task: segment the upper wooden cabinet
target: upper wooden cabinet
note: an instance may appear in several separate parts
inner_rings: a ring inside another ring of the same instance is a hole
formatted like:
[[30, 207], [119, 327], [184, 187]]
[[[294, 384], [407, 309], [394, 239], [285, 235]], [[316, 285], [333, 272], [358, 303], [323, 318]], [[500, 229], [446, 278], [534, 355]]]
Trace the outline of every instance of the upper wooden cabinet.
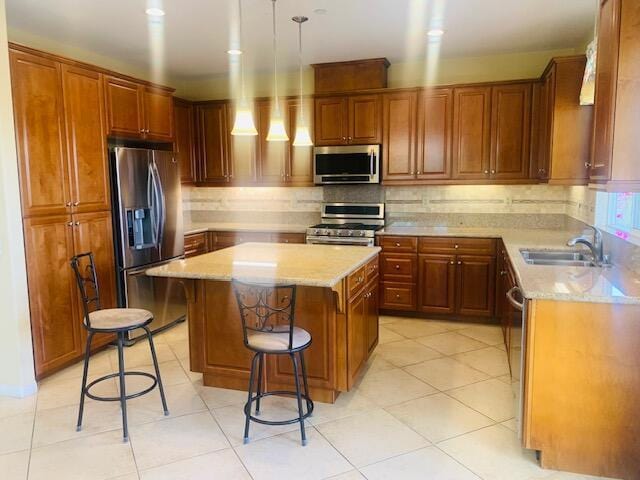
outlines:
[[174, 116], [175, 134], [174, 151], [180, 166], [181, 180], [182, 184], [191, 184], [195, 183], [197, 179], [195, 149], [194, 136], [195, 138], [194, 115], [194, 108], [192, 103], [175, 97], [174, 102]]
[[586, 56], [554, 57], [547, 67], [540, 82], [533, 86], [533, 122], [531, 148], [531, 177], [554, 184], [586, 184], [591, 146], [593, 106], [580, 106], [579, 99], [586, 60]]
[[138, 138], [161, 141], [174, 141], [174, 124], [172, 90], [154, 87], [113, 76], [105, 76], [105, 82], [108, 128], [109, 135]]
[[225, 102], [213, 102], [196, 106], [196, 123], [199, 171], [199, 181], [204, 183], [221, 184], [230, 182], [230, 171], [228, 159], [228, 129], [227, 108]]
[[532, 83], [516, 83], [496, 86], [492, 88], [490, 175], [492, 179], [520, 179], [527, 178], [529, 174], [529, 166], [531, 119], [531, 105]]
[[73, 212], [105, 211], [110, 209], [110, 189], [104, 109], [102, 74], [91, 70], [74, 66], [62, 65], [62, 78], [65, 120], [67, 139], [66, 143], [72, 175], [70, 184]]
[[38, 55], [11, 49], [10, 53], [12, 84], [21, 187], [23, 216], [59, 214], [106, 210], [110, 209], [109, 178], [103, 102], [102, 75], [90, 69], [64, 64]]
[[402, 180], [415, 178], [416, 172], [416, 122], [418, 95], [416, 91], [409, 91], [383, 95], [383, 152], [382, 156], [383, 168], [383, 180]]
[[419, 99], [418, 112], [418, 138], [416, 178], [426, 180], [451, 178], [451, 154], [453, 95], [452, 88], [430, 88], [421, 92]]
[[453, 138], [453, 148], [452, 152], [453, 166], [453, 177], [457, 179], [477, 180], [489, 178], [490, 151], [491, 87], [482, 86], [480, 87], [460, 87], [454, 89]]
[[11, 50], [10, 55], [12, 90], [17, 149], [19, 160], [19, 166], [23, 215], [60, 214], [68, 213], [71, 206], [71, 193], [69, 183], [69, 171], [67, 159], [61, 79], [61, 64], [51, 60], [19, 51]]
[[288, 184], [297, 185], [313, 185], [314, 178], [313, 171], [313, 147], [294, 146], [293, 142], [299, 119], [300, 109], [302, 104], [305, 120], [310, 129], [310, 135], [312, 130], [313, 102], [312, 98], [303, 98], [302, 101], [298, 98], [286, 100], [286, 108], [288, 123], [288, 130], [290, 138], [288, 145], [288, 156], [285, 170], [286, 180]]
[[601, 0], [598, 27], [598, 50], [596, 70], [595, 101], [592, 159], [590, 167], [590, 179], [595, 182], [606, 183], [607, 191], [640, 191], [640, 170], [637, 165], [640, 154], [640, 138], [637, 133], [640, 122], [640, 58], [638, 54], [640, 50], [640, 4], [635, 0]]
[[[227, 113], [228, 143], [229, 149], [228, 153], [230, 173], [230, 181], [235, 185], [252, 185], [256, 183], [258, 178], [258, 136], [237, 136], [231, 135], [235, 119], [236, 109], [231, 102], [227, 104]], [[256, 118], [254, 108], [254, 119]]]
[[325, 145], [364, 144], [379, 144], [382, 140], [382, 107], [381, 96], [376, 94], [366, 95], [351, 95], [315, 98], [315, 144], [320, 146]]
[[[285, 171], [288, 154], [288, 145], [289, 141], [267, 141], [267, 136], [270, 125], [270, 121], [274, 107], [271, 101], [267, 100], [258, 102], [256, 107], [257, 115], [258, 140], [259, 152], [259, 179], [261, 183], [268, 185], [278, 185], [286, 181], [286, 175]], [[281, 99], [281, 114], [284, 119], [285, 125], [287, 124], [286, 111], [284, 107], [284, 103]], [[292, 132], [288, 131], [287, 133], [291, 140]]]

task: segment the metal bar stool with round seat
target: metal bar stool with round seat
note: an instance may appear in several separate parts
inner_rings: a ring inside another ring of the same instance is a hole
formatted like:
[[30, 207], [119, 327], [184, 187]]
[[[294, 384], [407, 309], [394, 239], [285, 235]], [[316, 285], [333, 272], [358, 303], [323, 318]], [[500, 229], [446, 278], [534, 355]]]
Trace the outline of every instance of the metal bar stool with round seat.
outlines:
[[[275, 285], [253, 284], [232, 280], [232, 285], [238, 305], [242, 323], [244, 343], [247, 348], [255, 352], [251, 364], [247, 403], [244, 407], [245, 419], [244, 443], [249, 443], [249, 426], [251, 421], [267, 425], [285, 425], [299, 422], [303, 447], [307, 443], [304, 420], [312, 414], [314, 406], [309, 394], [307, 375], [304, 359], [304, 352], [312, 343], [311, 335], [305, 330], [294, 326], [296, 290], [295, 285]], [[295, 383], [295, 391], [262, 391], [265, 371], [265, 358], [266, 354], [275, 355], [288, 355], [292, 360]], [[257, 417], [260, 413], [260, 402], [262, 398], [273, 395], [290, 396], [297, 398], [298, 418], [276, 421], [269, 421]], [[299, 359], [304, 390], [301, 394], [298, 365], [296, 353]], [[258, 375], [256, 396], [253, 395], [256, 364], [258, 364]], [[252, 406], [255, 401], [255, 416], [251, 414]], [[303, 409], [303, 398], [306, 405], [306, 414]]]
[[[149, 393], [157, 386], [160, 393], [164, 414], [169, 415], [152, 336], [148, 326], [153, 321], [153, 314], [147, 310], [131, 308], [118, 308], [102, 309], [93, 253], [89, 252], [74, 256], [71, 260], [71, 265], [76, 277], [82, 300], [84, 320], [83, 324], [88, 333], [86, 343], [81, 394], [77, 425], [77, 430], [81, 431], [85, 397], [100, 401], [119, 401], [121, 406], [124, 442], [128, 440], [127, 412], [126, 401]], [[111, 334], [116, 334], [119, 365], [119, 371], [100, 377], [87, 384], [91, 342], [93, 337], [96, 333]], [[126, 333], [139, 328], [145, 330], [148, 340], [155, 371], [155, 375], [146, 372], [134, 371], [124, 371], [124, 342]], [[99, 396], [91, 393], [90, 389], [98, 383], [115, 377], [119, 377], [119, 397], [109, 397]], [[125, 376], [141, 376], [150, 378], [152, 382], [150, 386], [136, 393], [126, 394], [125, 381]]]

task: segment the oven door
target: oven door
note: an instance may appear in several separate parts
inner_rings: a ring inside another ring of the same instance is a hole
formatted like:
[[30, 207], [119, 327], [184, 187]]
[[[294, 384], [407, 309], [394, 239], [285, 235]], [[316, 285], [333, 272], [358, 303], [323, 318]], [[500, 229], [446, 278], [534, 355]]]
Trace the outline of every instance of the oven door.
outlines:
[[306, 238], [306, 243], [309, 244], [340, 245], [370, 246], [374, 246], [374, 238], [370, 238], [363, 237], [359, 238], [347, 237], [339, 237], [317, 236], [308, 235]]
[[314, 183], [319, 184], [371, 183], [379, 183], [379, 168], [380, 150], [379, 145], [365, 145], [363, 146], [352, 146], [318, 147], [314, 148]]

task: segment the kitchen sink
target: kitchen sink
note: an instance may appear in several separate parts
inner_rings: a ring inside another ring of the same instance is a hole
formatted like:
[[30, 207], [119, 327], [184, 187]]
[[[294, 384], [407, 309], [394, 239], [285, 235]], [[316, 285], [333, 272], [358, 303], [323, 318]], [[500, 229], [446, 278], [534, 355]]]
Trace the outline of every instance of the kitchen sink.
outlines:
[[596, 266], [591, 255], [582, 251], [570, 250], [532, 250], [522, 249], [521, 253], [524, 259], [527, 264], [536, 265], [563, 266], [572, 267], [570, 266], [592, 267]]

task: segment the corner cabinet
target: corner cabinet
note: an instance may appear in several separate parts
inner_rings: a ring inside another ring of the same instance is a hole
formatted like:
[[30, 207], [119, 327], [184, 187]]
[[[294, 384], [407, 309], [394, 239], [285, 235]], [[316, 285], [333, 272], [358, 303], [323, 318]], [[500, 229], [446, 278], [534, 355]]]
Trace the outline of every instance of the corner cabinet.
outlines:
[[214, 102], [195, 106], [196, 121], [198, 166], [199, 169], [198, 176], [199, 181], [206, 184], [224, 184], [229, 182], [231, 178], [228, 156], [228, 122], [225, 102]]
[[326, 97], [319, 97], [315, 99], [315, 144], [319, 146], [328, 145], [341, 145], [378, 144], [382, 143], [382, 107], [381, 96], [377, 94], [364, 94], [360, 95], [345, 95]]
[[640, 156], [640, 140], [637, 127], [640, 120], [640, 59], [637, 54], [640, 47], [640, 4], [635, 0], [601, 0], [598, 27], [598, 50], [596, 72], [592, 159], [590, 163], [590, 181], [605, 184], [608, 191], [640, 191], [640, 171], [637, 160]]
[[174, 98], [174, 116], [175, 134], [174, 151], [180, 167], [181, 183], [186, 184], [192, 184], [196, 182], [197, 178], [195, 148], [194, 139], [195, 135], [194, 114], [194, 108], [192, 103], [182, 99]]
[[105, 84], [108, 131], [109, 135], [149, 140], [170, 142], [174, 140], [174, 122], [172, 90], [148, 85], [113, 76], [105, 76]]

